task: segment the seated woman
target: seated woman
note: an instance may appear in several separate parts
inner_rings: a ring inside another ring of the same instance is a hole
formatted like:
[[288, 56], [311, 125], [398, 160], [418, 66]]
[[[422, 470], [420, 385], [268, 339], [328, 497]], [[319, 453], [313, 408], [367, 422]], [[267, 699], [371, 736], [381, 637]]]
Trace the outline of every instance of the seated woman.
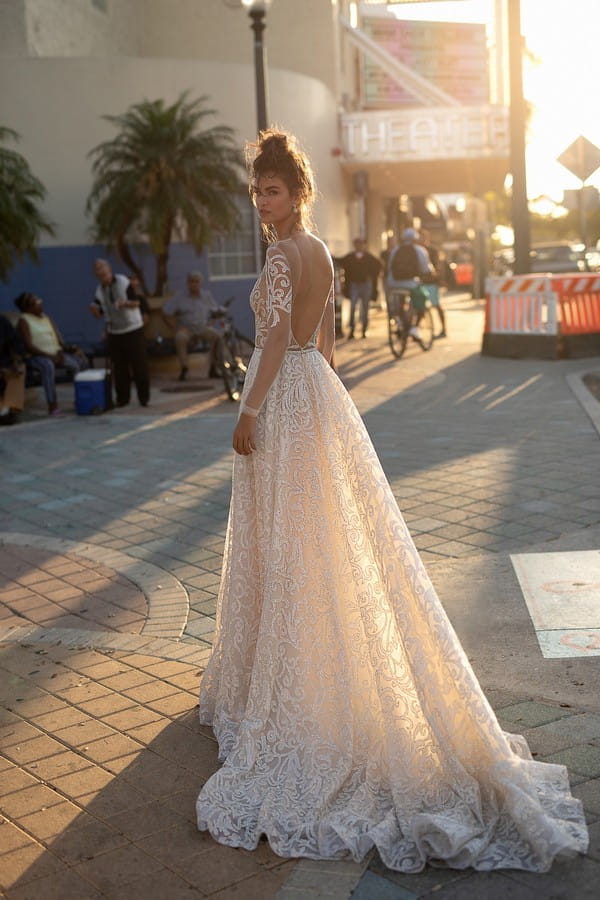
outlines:
[[89, 367], [85, 356], [77, 346], [65, 344], [59, 331], [52, 319], [43, 312], [43, 301], [33, 293], [25, 292], [16, 297], [15, 304], [21, 313], [17, 326], [18, 331], [23, 341], [28, 358], [26, 363], [40, 373], [50, 415], [59, 415], [55, 383], [55, 366], [63, 367], [70, 373], [76, 373]]
[[22, 358], [22, 343], [15, 329], [9, 319], [4, 315], [0, 314], [0, 426], [13, 424], [17, 421], [16, 416], [23, 409], [24, 399], [25, 368]]

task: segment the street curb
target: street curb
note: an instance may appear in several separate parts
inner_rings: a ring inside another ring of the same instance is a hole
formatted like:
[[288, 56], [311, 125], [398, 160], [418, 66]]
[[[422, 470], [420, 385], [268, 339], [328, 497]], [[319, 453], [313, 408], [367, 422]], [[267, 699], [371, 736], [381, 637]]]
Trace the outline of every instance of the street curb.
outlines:
[[571, 390], [575, 395], [578, 401], [590, 418], [599, 436], [600, 436], [600, 404], [592, 395], [583, 382], [583, 378], [590, 373], [586, 370], [584, 371], [568, 373], [565, 377], [568, 385]]

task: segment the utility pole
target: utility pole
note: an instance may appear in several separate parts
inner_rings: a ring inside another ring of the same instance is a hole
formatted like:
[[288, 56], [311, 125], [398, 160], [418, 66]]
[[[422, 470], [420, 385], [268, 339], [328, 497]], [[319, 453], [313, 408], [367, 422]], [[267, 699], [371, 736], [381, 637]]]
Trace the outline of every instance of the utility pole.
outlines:
[[527, 196], [525, 144], [525, 105], [523, 93], [522, 72], [523, 41], [521, 31], [520, 0], [507, 0], [508, 18], [509, 65], [510, 85], [510, 155], [512, 179], [512, 221], [514, 236], [514, 274], [527, 274], [530, 270], [530, 226]]

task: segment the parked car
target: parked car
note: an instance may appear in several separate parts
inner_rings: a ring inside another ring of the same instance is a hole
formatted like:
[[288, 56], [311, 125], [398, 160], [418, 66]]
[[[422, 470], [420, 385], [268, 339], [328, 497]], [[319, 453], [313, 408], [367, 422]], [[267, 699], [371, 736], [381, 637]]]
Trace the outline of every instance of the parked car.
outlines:
[[588, 270], [584, 244], [578, 243], [558, 242], [556, 243], [538, 243], [533, 245], [531, 249], [531, 273], [537, 273], [550, 272], [554, 273], [573, 272], [584, 272]]
[[[546, 242], [533, 244], [530, 251], [530, 273], [562, 273], [585, 272], [592, 270], [591, 260], [583, 244], [575, 242]], [[492, 273], [499, 275], [513, 275], [514, 257], [513, 248], [506, 248], [494, 253], [492, 264]]]

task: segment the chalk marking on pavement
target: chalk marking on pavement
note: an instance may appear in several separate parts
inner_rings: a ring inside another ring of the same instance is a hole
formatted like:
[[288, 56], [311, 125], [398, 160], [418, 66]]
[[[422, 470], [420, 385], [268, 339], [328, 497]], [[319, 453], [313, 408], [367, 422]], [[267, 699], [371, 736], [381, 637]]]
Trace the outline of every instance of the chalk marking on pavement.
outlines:
[[466, 401], [487, 388], [487, 383], [484, 383], [470, 390], [464, 394], [456, 400], [454, 405], [459, 405]]
[[189, 600], [187, 592], [179, 580], [166, 571], [151, 563], [137, 559], [122, 552], [96, 544], [79, 542], [43, 535], [27, 534], [12, 532], [0, 532], [0, 546], [9, 544], [34, 547], [38, 549], [51, 551], [59, 555], [67, 553], [86, 558], [111, 568], [140, 588], [146, 599], [148, 608], [148, 614], [140, 635], [174, 639], [180, 638], [186, 626], [189, 612]]
[[528, 387], [541, 379], [543, 375], [540, 374], [533, 376], [504, 395], [491, 402], [485, 406], [485, 410], [489, 410], [502, 403], [510, 399]]
[[534, 626], [542, 655], [546, 658], [560, 658], [600, 656], [600, 550], [545, 553], [514, 554], [510, 557]]

